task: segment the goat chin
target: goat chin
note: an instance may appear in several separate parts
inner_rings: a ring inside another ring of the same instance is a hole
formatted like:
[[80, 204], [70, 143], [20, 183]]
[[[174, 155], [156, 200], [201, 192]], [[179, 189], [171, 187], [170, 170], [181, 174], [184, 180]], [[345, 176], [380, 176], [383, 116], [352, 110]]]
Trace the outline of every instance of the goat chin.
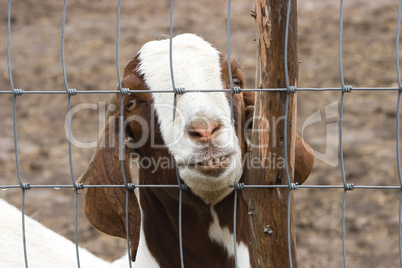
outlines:
[[241, 151], [233, 155], [230, 163], [226, 170], [219, 176], [212, 176], [204, 175], [194, 168], [185, 168], [179, 169], [180, 176], [187, 185], [191, 188], [193, 192], [204, 200], [205, 203], [212, 205], [214, 205], [219, 202], [233, 191], [234, 188], [230, 187], [232, 184], [239, 182], [243, 172], [241, 164]]

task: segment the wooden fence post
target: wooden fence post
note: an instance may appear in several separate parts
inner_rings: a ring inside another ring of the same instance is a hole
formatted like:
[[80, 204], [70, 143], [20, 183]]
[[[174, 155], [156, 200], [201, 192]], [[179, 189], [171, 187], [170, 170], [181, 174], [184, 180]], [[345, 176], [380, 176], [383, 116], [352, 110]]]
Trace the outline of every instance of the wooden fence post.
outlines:
[[[246, 171], [246, 184], [267, 185], [287, 185], [286, 172], [285, 168], [284, 135], [286, 91], [280, 92], [256, 92], [256, 99], [252, 134], [251, 141], [252, 146]], [[251, 217], [252, 233], [252, 243], [254, 259], [257, 267], [270, 267], [275, 268], [290, 267], [288, 250], [287, 229], [287, 216], [288, 188], [274, 188], [266, 189], [250, 188], [249, 208]], [[258, 60], [257, 65], [256, 88], [286, 88], [284, 56], [285, 44], [285, 35], [288, 1], [284, 0], [256, 0], [256, 10], [255, 15], [257, 27]], [[297, 0], [292, 0], [291, 7], [288, 46], [288, 70], [290, 86], [297, 86], [298, 66], [297, 23]], [[296, 94], [290, 92], [287, 132], [288, 163], [290, 176], [293, 183], [294, 167]], [[291, 246], [293, 267], [297, 267], [295, 245], [295, 238], [293, 214], [293, 195], [291, 201]], [[255, 163], [262, 163], [257, 167]]]

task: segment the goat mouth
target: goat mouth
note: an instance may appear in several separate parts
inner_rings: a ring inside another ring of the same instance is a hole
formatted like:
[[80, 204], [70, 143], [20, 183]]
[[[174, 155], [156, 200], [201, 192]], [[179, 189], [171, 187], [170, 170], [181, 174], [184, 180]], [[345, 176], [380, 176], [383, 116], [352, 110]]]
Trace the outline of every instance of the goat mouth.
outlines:
[[230, 166], [231, 160], [231, 155], [224, 155], [226, 156], [212, 157], [211, 158], [204, 160], [200, 161], [196, 161], [190, 164], [188, 164], [188, 167], [195, 169], [203, 173], [205, 173], [209, 175], [216, 176], [224, 172], [225, 169]]
[[204, 170], [216, 169], [225, 168], [229, 166], [230, 162], [230, 158], [227, 154], [227, 156], [218, 157], [210, 158], [210, 159], [199, 162], [198, 162], [194, 164], [197, 169]]

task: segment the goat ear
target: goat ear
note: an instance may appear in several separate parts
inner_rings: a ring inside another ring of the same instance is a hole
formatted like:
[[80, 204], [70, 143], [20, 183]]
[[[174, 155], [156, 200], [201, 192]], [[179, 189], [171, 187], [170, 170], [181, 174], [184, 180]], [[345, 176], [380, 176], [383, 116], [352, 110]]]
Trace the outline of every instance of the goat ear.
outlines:
[[[90, 161], [85, 169], [75, 182], [79, 183], [86, 184], [89, 182], [92, 172], [93, 166], [94, 168], [94, 163], [98, 153], [99, 147], [97, 147], [92, 156]], [[110, 105], [114, 105], [113, 109], [108, 109], [105, 116], [105, 122], [109, 122], [108, 121], [110, 117], [114, 116], [120, 112], [120, 101], [117, 94], [114, 94], [110, 101]]]
[[[146, 89], [144, 83], [139, 74], [136, 73], [136, 69], [139, 63], [138, 55], [129, 62], [125, 68], [124, 74], [123, 78], [121, 82], [123, 88], [128, 88], [132, 90], [135, 89]], [[97, 148], [94, 152], [90, 161], [88, 165], [80, 176], [77, 180], [77, 183], [81, 183], [86, 184], [89, 180], [91, 175], [95, 160], [97, 156], [99, 148]], [[108, 109], [105, 118], [106, 123], [112, 116], [114, 116], [120, 112], [120, 92], [113, 95], [110, 101], [110, 105], [114, 105], [114, 109]], [[120, 90], [117, 86], [115, 90]], [[150, 94], [143, 94], [143, 95], [147, 96]]]
[[[85, 214], [92, 225], [101, 231], [114, 236], [126, 238], [126, 223], [129, 222], [129, 234], [131, 247], [132, 259], [135, 260], [139, 239], [140, 231], [141, 215], [139, 205], [136, 197], [133, 191], [128, 192], [129, 204], [128, 203], [129, 211], [128, 220], [126, 221], [126, 215], [125, 211], [126, 205], [126, 188], [107, 188], [103, 187], [97, 188], [93, 188], [89, 187], [86, 194], [84, 206]], [[112, 115], [105, 126], [97, 149], [93, 159], [92, 166], [85, 175], [90, 185], [124, 185], [120, 156], [119, 139], [119, 115]], [[128, 148], [123, 144], [123, 150], [125, 151], [124, 170], [128, 184], [131, 182], [130, 170], [129, 165]], [[123, 142], [130, 138], [127, 135], [128, 129], [125, 128]]]
[[300, 135], [296, 133], [295, 150], [295, 161], [294, 180], [300, 185], [304, 183], [310, 174], [312, 170], [314, 163], [314, 152], [312, 148], [304, 141]]
[[255, 97], [255, 93], [250, 91], [244, 91], [246, 92], [242, 92], [243, 96], [243, 100], [245, 105], [245, 118], [247, 126], [246, 127], [251, 130], [252, 125], [252, 121], [251, 121], [253, 117], [254, 111]]
[[[300, 185], [304, 183], [310, 174], [312, 170], [314, 162], [314, 154], [312, 148], [304, 141], [300, 135], [296, 133], [295, 150], [295, 172], [294, 177], [296, 182]], [[249, 141], [251, 138], [251, 133], [253, 116], [254, 112], [255, 96], [255, 92], [243, 92], [243, 99], [245, 104], [246, 124], [248, 139]]]

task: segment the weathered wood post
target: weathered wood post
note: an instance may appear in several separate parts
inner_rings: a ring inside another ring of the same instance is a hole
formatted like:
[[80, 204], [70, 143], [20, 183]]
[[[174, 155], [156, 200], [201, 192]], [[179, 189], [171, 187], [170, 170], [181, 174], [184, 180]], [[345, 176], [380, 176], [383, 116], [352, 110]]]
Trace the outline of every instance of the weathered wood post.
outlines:
[[[252, 145], [249, 164], [246, 170], [246, 183], [260, 185], [287, 185], [285, 165], [284, 138], [286, 91], [276, 92], [256, 92], [256, 99], [253, 126], [253, 131], [251, 141]], [[290, 263], [288, 251], [287, 228], [287, 218], [288, 188], [276, 188], [264, 189], [252, 188], [250, 190], [249, 206], [253, 236], [252, 243], [255, 262], [258, 267], [270, 267], [274, 268], [290, 267]], [[285, 47], [285, 35], [288, 0], [256, 0], [256, 10], [255, 15], [257, 27], [258, 60], [257, 65], [256, 88], [286, 88], [284, 55]], [[297, 86], [298, 66], [297, 21], [297, 0], [292, 0], [291, 7], [288, 46], [288, 70], [290, 86]], [[288, 165], [290, 177], [293, 183], [295, 156], [295, 128], [296, 94], [290, 92], [287, 132]], [[293, 267], [297, 267], [296, 260], [294, 223], [293, 218], [293, 195], [291, 201], [291, 246]], [[260, 159], [262, 165], [256, 166], [256, 159]]]

